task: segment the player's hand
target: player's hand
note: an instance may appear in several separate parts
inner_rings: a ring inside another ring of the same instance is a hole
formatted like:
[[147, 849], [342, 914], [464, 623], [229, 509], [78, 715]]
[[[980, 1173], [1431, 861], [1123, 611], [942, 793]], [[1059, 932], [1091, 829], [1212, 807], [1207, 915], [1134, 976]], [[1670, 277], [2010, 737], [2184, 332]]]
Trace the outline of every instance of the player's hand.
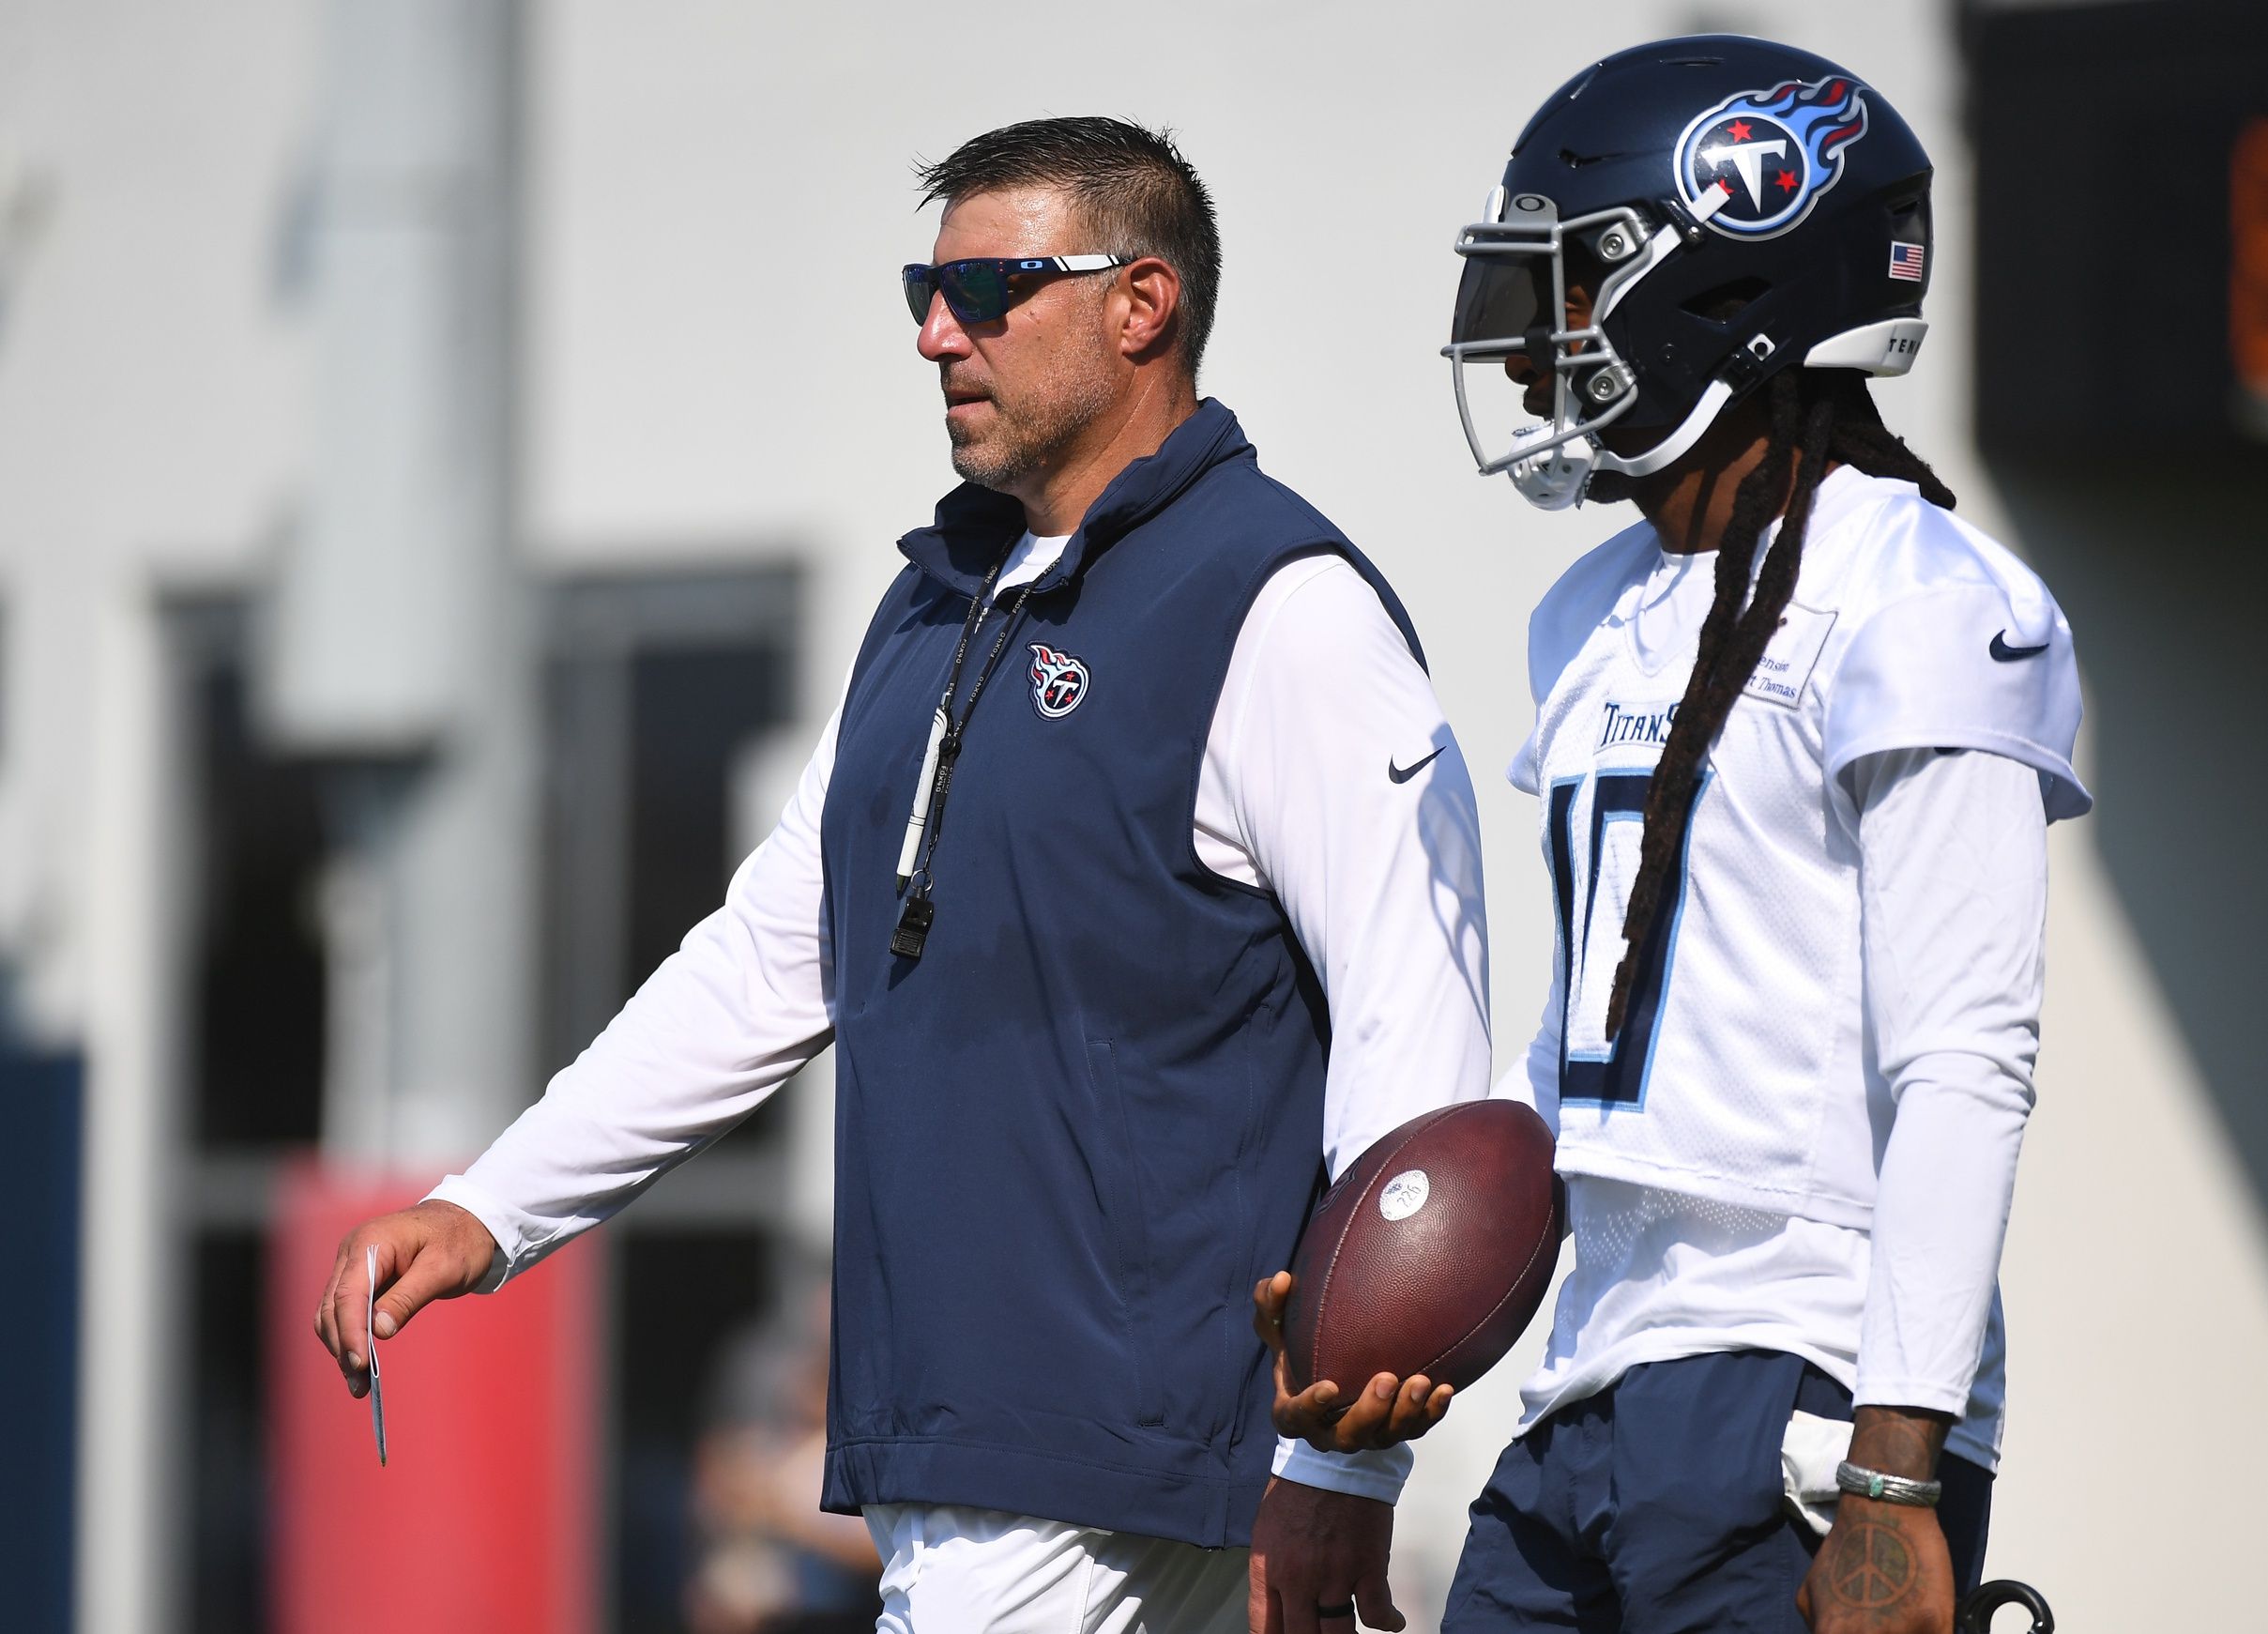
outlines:
[[1943, 1532], [1932, 1509], [1878, 1502], [1847, 1493], [1838, 1502], [1836, 1519], [1797, 1595], [1797, 1608], [1815, 1634], [1953, 1634], [1956, 1601], [1954, 1576]]
[[[1846, 1492], [1838, 1503], [1835, 1520], [1797, 1594], [1797, 1609], [1816, 1634], [1953, 1634], [1956, 1596], [1949, 1551], [1934, 1509], [1890, 1504]], [[1916, 1408], [1868, 1404], [1856, 1409], [1849, 1458], [1856, 1465], [1919, 1481], [1932, 1478], [1953, 1418], [1945, 1413]]]
[[1284, 1314], [1294, 1279], [1286, 1271], [1258, 1282], [1254, 1291], [1255, 1329], [1272, 1352], [1274, 1388], [1273, 1422], [1280, 1434], [1303, 1441], [1321, 1451], [1341, 1453], [1387, 1447], [1423, 1435], [1447, 1413], [1454, 1392], [1449, 1384], [1434, 1385], [1423, 1373], [1402, 1380], [1382, 1371], [1368, 1382], [1351, 1403], [1345, 1402], [1335, 1382], [1319, 1381], [1296, 1395], [1290, 1391], [1284, 1339]]
[[1371, 1628], [1398, 1632], [1407, 1623], [1393, 1602], [1387, 1580], [1393, 1511], [1387, 1504], [1274, 1477], [1266, 1489], [1253, 1529], [1247, 1612], [1250, 1634], [1354, 1634], [1356, 1613]]
[[477, 1217], [453, 1204], [429, 1199], [411, 1208], [365, 1221], [345, 1237], [313, 1321], [316, 1336], [338, 1362], [351, 1395], [358, 1398], [368, 1394], [370, 1344], [365, 1287], [366, 1248], [373, 1244], [377, 1250], [376, 1329], [379, 1339], [390, 1338], [427, 1303], [469, 1292], [486, 1277], [498, 1245]]

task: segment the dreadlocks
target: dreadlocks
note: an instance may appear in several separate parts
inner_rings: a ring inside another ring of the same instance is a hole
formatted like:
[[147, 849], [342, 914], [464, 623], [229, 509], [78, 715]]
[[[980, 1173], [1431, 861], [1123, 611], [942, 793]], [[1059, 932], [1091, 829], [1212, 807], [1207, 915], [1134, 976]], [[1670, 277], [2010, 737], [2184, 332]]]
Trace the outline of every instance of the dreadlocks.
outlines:
[[[1708, 753], [1782, 618], [1797, 582], [1804, 536], [1818, 488], [1830, 463], [1847, 464], [1868, 475], [1912, 481], [1929, 502], [1951, 511], [1956, 496], [1925, 463], [1883, 425], [1861, 375], [1851, 371], [1794, 369], [1774, 375], [1765, 387], [1770, 430], [1765, 456], [1742, 481], [1718, 551], [1712, 601], [1700, 631], [1696, 663], [1647, 794], [1639, 864], [1622, 927], [1626, 947], [1614, 977], [1605, 1028], [1610, 1040], [1620, 1033], [1630, 994], [1656, 927], [1662, 889], [1684, 840], [1694, 798]], [[1759, 573], [1753, 570], [1758, 543], [1775, 512], [1784, 519]]]

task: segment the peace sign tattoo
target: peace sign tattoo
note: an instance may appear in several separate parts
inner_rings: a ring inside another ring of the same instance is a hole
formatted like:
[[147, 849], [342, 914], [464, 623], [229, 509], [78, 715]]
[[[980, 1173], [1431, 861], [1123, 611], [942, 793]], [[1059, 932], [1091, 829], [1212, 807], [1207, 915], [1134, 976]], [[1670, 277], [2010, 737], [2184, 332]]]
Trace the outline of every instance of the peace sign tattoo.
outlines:
[[1849, 1535], [1839, 1544], [1830, 1566], [1830, 1586], [1836, 1598], [1856, 1610], [1880, 1611], [1894, 1605], [1910, 1590], [1915, 1577], [1913, 1559], [1907, 1546], [1892, 1528], [1872, 1522], [1861, 1522], [1849, 1528]]

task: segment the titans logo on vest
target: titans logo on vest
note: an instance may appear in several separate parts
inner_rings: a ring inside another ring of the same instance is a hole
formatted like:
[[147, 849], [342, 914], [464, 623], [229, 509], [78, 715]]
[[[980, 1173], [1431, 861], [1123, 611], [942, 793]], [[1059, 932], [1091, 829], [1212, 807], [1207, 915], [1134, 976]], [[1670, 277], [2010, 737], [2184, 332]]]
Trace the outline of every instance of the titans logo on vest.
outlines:
[[1043, 717], [1055, 720], [1070, 713], [1086, 696], [1090, 674], [1081, 660], [1035, 642], [1030, 647], [1035, 659], [1030, 669], [1034, 707]]
[[1841, 177], [1844, 153], [1866, 133], [1867, 113], [1862, 87], [1844, 78], [1829, 78], [1808, 84], [1789, 81], [1769, 90], [1743, 93], [1702, 113], [1687, 127], [1677, 148], [1677, 181], [1685, 204], [1713, 231], [1739, 239], [1773, 237], [1800, 224], [1818, 199]]

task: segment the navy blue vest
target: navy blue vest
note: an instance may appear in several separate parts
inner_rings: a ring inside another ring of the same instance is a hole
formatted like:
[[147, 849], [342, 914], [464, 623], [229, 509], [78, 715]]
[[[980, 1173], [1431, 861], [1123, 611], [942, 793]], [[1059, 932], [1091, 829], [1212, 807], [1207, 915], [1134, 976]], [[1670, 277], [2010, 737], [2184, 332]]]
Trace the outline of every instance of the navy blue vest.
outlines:
[[[1115, 479], [1033, 592], [970, 722], [937, 840], [932, 931], [918, 961], [890, 951], [902, 904], [894, 870], [932, 718], [972, 595], [1024, 526], [1015, 501], [965, 485], [900, 546], [911, 561], [878, 607], [850, 680], [822, 827], [837, 1028], [837, 1196], [827, 1507], [896, 1502], [969, 1504], [1217, 1547], [1245, 1544], [1274, 1447], [1263, 1351], [1248, 1325], [1252, 1284], [1287, 1263], [1320, 1182], [1321, 1106], [1330, 1026], [1322, 991], [1273, 897], [1213, 876], [1197, 862], [1191, 834], [1199, 769], [1217, 697], [1245, 611], [1270, 573], [1295, 555], [1332, 549], [1361, 569], [1418, 649], [1396, 598], [1330, 522], [1264, 474], [1229, 411], [1210, 399], [1161, 446]], [[971, 675], [998, 634], [996, 613], [971, 645]]]

